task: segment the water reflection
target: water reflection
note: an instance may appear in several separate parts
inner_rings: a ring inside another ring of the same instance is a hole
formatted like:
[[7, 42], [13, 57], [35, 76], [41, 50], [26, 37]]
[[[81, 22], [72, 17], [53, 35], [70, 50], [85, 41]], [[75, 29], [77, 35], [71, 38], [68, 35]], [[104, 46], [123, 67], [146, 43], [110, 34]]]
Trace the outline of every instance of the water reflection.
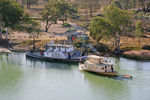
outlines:
[[21, 68], [17, 66], [13, 65], [10, 64], [9, 61], [10, 60], [8, 56], [10, 55], [6, 53], [7, 54], [1, 54], [0, 57], [0, 92], [1, 90], [0, 94], [0, 98], [1, 100], [5, 99], [7, 100], [11, 97], [12, 93], [15, 93], [19, 88], [18, 89], [18, 84], [21, 80], [23, 76], [23, 72]]
[[[127, 80], [120, 81], [120, 79], [113, 77], [109, 77], [97, 75], [89, 73], [84, 73], [85, 82], [86, 80], [89, 84], [89, 86], [95, 94], [96, 92], [98, 96], [99, 95], [102, 99], [107, 100], [105, 99], [110, 99], [110, 98], [114, 99], [118, 98], [116, 99], [121, 100], [125, 99], [129, 100], [130, 99], [126, 96], [124, 95], [130, 95], [129, 91], [128, 93], [129, 89], [127, 86], [128, 86], [128, 83], [124, 84], [124, 82], [122, 82]], [[100, 91], [102, 92], [99, 92]], [[123, 98], [124, 97], [126, 98]]]
[[26, 61], [27, 67], [38, 68], [52, 69], [56, 69], [65, 70], [71, 70], [71, 64], [68, 64], [60, 62], [50, 62], [38, 59], [28, 58], [26, 58]]
[[150, 71], [150, 67], [148, 66], [150, 66], [150, 62], [146, 62], [133, 60], [129, 59], [121, 58], [116, 58], [108, 57], [108, 59], [110, 59], [112, 63], [114, 63], [116, 69], [119, 70], [138, 70], [143, 71], [141, 70], [146, 71]]

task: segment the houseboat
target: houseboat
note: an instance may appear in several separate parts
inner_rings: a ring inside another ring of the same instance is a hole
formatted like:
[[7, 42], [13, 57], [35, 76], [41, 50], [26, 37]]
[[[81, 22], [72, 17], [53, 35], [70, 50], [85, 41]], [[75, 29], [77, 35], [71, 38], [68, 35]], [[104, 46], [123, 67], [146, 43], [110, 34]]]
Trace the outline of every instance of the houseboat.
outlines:
[[31, 57], [45, 59], [54, 60], [63, 61], [78, 62], [79, 62], [81, 58], [81, 61], [85, 61], [83, 60], [88, 58], [86, 56], [82, 56], [82, 51], [75, 51], [73, 45], [56, 44], [52, 41], [50, 41], [50, 43], [45, 45], [45, 52], [41, 53], [31, 52], [33, 53], [29, 52], [26, 52], [26, 55], [29, 57]]
[[103, 57], [98, 56], [94, 55], [91, 55], [87, 57], [90, 58], [83, 63], [79, 63], [79, 69], [82, 70], [96, 73], [104, 75], [117, 76], [119, 76], [118, 72], [113, 70], [115, 69], [114, 68], [112, 63], [108, 60]]

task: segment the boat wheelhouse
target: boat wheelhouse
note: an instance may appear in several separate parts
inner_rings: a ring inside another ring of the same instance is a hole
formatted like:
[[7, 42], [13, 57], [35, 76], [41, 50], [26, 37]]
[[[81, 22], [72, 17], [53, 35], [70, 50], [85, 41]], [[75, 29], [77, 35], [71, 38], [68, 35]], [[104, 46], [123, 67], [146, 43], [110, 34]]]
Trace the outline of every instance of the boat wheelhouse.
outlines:
[[103, 57], [98, 56], [94, 55], [87, 56], [89, 57], [89, 60], [88, 60], [83, 63], [79, 63], [79, 69], [81, 70], [93, 72], [100, 74], [106, 75], [117, 76], [118, 76], [118, 72], [113, 70], [115, 69], [114, 68], [112, 63], [108, 60]]

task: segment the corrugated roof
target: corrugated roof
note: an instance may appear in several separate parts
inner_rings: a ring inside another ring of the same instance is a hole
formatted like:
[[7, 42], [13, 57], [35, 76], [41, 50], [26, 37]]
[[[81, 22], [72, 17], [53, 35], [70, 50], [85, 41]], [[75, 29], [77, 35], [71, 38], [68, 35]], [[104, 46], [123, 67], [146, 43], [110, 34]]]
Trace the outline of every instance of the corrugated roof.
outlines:
[[101, 64], [103, 63], [100, 64], [92, 63], [88, 61], [86, 61], [87, 63], [97, 65], [101, 66], [105, 66], [114, 65], [112, 64]]
[[89, 55], [88, 57], [100, 59], [104, 58], [96, 55], [95, 55]]
[[57, 44], [46, 44], [46, 46], [50, 46], [61, 47], [73, 47], [73, 45], [69, 45]]

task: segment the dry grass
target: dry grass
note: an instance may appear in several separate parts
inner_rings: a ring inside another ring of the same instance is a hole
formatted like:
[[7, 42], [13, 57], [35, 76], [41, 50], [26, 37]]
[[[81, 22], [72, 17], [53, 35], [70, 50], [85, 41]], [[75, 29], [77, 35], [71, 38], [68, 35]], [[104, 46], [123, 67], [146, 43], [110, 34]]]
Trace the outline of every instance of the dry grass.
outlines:
[[150, 51], [148, 50], [144, 50], [136, 51], [138, 50], [134, 50], [132, 51], [124, 52], [123, 55], [128, 58], [138, 59], [143, 60], [150, 60]]

